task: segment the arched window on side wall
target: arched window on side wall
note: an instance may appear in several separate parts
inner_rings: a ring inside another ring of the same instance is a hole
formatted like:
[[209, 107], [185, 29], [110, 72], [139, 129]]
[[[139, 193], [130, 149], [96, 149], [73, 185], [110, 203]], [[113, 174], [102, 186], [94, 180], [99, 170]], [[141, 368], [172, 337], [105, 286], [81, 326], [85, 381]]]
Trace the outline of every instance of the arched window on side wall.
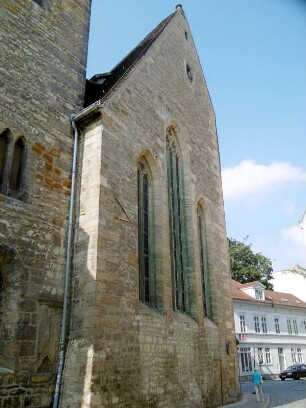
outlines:
[[9, 132], [10, 131], [6, 130], [0, 135], [0, 190], [6, 189], [5, 188], [5, 180], [6, 182], [5, 177], [7, 163], [8, 153], [9, 140], [10, 140], [9, 136]]
[[14, 190], [16, 191], [21, 189], [22, 188], [24, 172], [25, 162], [25, 144], [23, 139], [19, 138], [15, 143], [14, 148], [12, 161], [9, 182], [9, 188], [10, 190]]
[[187, 239], [185, 213], [183, 177], [181, 159], [177, 146], [175, 130], [172, 127], [167, 130], [166, 142], [167, 140], [167, 162], [168, 184], [170, 227], [171, 262], [173, 295], [173, 306], [174, 310], [179, 310], [184, 312], [188, 311], [188, 296], [187, 273]]
[[203, 306], [204, 316], [211, 318], [211, 308], [209, 286], [209, 278], [208, 261], [208, 257], [206, 241], [206, 234], [205, 227], [204, 212], [202, 207], [199, 203], [197, 207], [198, 227], [199, 244], [200, 258], [201, 276], [202, 288]]
[[25, 174], [27, 150], [27, 146], [23, 136], [19, 137], [15, 143], [14, 139], [9, 129], [5, 129], [0, 135], [0, 191], [2, 194], [18, 198], [24, 197], [25, 187]]
[[139, 253], [139, 297], [141, 301], [149, 305], [154, 306], [156, 305], [156, 296], [154, 251], [154, 239], [153, 216], [152, 180], [147, 162], [143, 157], [138, 163], [138, 231]]

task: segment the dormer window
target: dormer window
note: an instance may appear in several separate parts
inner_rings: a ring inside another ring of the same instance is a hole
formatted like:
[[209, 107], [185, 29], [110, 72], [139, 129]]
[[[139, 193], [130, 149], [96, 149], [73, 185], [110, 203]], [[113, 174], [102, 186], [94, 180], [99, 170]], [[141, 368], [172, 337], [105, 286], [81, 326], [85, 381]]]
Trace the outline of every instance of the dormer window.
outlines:
[[241, 288], [243, 292], [250, 296], [254, 299], [259, 300], [265, 300], [265, 287], [262, 283], [258, 282], [253, 282], [255, 283], [250, 282], [252, 283], [244, 284], [242, 288]]
[[255, 289], [255, 298], [258, 300], [262, 300], [264, 299], [263, 292], [261, 289]]

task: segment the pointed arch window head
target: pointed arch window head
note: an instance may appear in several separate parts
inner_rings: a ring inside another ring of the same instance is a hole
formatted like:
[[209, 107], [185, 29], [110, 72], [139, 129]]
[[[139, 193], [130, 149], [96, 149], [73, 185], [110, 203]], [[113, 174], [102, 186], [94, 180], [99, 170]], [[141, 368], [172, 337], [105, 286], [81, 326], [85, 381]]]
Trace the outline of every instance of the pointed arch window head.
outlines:
[[167, 145], [167, 163], [168, 185], [169, 212], [170, 234], [171, 269], [172, 273], [173, 305], [174, 310], [179, 310], [184, 312], [188, 311], [189, 298], [188, 293], [187, 270], [188, 265], [186, 224], [185, 213], [184, 196], [183, 173], [180, 155], [177, 146], [175, 130], [171, 127], [167, 131], [166, 139]]
[[139, 255], [139, 296], [140, 300], [147, 304], [155, 306], [156, 301], [155, 290], [156, 285], [155, 280], [154, 246], [153, 223], [152, 186], [152, 180], [147, 162], [143, 157], [138, 163], [138, 233]]
[[166, 138], [167, 144], [167, 149], [173, 154], [178, 157], [179, 155], [176, 138], [176, 133], [173, 127], [169, 127], [167, 130]]
[[202, 207], [199, 202], [197, 207], [198, 229], [199, 242], [200, 260], [201, 276], [202, 288], [203, 310], [205, 316], [211, 318], [211, 309], [209, 293], [209, 282], [208, 259], [208, 255], [206, 241], [206, 234], [205, 227], [204, 212]]

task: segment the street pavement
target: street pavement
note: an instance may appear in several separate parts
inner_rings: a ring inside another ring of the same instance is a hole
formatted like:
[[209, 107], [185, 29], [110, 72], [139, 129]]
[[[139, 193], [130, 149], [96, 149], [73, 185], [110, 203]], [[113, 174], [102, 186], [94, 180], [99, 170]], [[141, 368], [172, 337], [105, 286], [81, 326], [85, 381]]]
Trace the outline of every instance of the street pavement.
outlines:
[[[276, 381], [269, 387], [269, 391], [271, 398], [271, 402], [269, 407], [296, 408], [306, 408], [306, 379], [296, 381], [292, 380], [280, 381]], [[274, 388], [276, 384], [277, 388]]]
[[246, 393], [242, 393], [241, 398], [238, 402], [231, 404], [225, 405], [222, 407], [231, 408], [268, 408], [270, 405], [270, 395], [266, 394], [264, 394], [264, 402], [262, 402], [258, 403], [255, 394], [244, 392]]
[[265, 401], [260, 403], [257, 402], [255, 393], [253, 395], [254, 387], [251, 382], [242, 383], [241, 386], [242, 399], [236, 403], [223, 406], [227, 408], [279, 408], [306, 408], [306, 379], [302, 379], [297, 381], [291, 380], [282, 381], [278, 380], [265, 381], [264, 386], [264, 397]]

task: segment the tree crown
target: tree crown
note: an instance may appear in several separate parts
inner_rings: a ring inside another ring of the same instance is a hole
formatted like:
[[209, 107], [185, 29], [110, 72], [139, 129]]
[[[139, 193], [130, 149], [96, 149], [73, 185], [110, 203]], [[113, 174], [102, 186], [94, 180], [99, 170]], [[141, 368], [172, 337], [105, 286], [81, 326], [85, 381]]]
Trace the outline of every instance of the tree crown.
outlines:
[[246, 283], [255, 281], [259, 281], [267, 288], [265, 289], [273, 290], [273, 285], [269, 281], [273, 278], [272, 274], [273, 270], [271, 260], [263, 255], [262, 253], [255, 253], [252, 251], [251, 244], [246, 244], [248, 237], [246, 237], [243, 242], [237, 240], [232, 238], [228, 238], [230, 261], [230, 267], [232, 278], [241, 283]]

